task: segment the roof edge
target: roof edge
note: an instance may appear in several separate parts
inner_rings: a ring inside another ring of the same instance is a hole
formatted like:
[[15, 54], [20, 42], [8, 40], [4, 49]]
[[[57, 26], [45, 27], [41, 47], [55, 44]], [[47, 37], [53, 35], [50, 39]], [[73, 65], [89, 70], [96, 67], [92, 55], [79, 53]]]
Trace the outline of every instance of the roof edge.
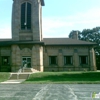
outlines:
[[45, 4], [44, 0], [41, 0], [41, 5], [44, 6], [45, 6]]
[[45, 46], [96, 46], [96, 44], [45, 44]]

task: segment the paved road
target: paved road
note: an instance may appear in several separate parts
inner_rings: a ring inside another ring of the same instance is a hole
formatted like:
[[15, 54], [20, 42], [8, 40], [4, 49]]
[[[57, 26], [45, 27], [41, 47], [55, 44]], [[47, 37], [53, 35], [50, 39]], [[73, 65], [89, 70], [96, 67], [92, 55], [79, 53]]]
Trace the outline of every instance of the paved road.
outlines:
[[100, 98], [98, 99], [92, 99], [91, 94], [94, 92], [99, 93], [100, 91], [100, 85], [98, 84], [75, 84], [77, 85], [73, 84], [37, 84], [39, 85], [35, 84], [0, 84], [0, 100], [100, 100]]

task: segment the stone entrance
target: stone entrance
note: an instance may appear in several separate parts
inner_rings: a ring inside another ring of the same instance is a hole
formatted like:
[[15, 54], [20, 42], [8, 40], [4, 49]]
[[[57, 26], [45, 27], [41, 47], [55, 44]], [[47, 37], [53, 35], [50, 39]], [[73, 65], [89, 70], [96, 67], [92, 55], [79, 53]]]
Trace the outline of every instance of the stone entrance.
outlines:
[[22, 66], [25, 68], [31, 68], [31, 57], [22, 57]]

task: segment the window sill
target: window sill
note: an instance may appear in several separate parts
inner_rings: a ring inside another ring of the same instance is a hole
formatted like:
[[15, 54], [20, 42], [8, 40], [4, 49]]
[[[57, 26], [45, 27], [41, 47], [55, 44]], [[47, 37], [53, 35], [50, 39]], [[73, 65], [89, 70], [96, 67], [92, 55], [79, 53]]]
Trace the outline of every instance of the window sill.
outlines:
[[65, 66], [70, 66], [68, 65], [73, 66], [73, 64], [72, 64], [65, 64]]
[[85, 67], [89, 67], [89, 65], [87, 64], [80, 64], [80, 66]]
[[51, 64], [48, 66], [57, 67], [57, 64]]
[[33, 31], [31, 30], [20, 30], [20, 33], [31, 33]]

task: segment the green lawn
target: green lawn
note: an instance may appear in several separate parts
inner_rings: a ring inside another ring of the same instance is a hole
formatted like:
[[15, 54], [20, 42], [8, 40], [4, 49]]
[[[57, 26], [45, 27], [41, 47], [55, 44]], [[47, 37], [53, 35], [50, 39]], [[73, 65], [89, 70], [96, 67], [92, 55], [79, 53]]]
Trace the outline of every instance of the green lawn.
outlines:
[[10, 73], [6, 72], [0, 72], [0, 82], [4, 81], [8, 79], [10, 75]]
[[30, 75], [29, 79], [28, 79], [23, 83], [42, 83], [40, 84], [45, 83], [76, 83], [77, 85], [77, 83], [81, 84], [84, 83], [82, 84], [86, 83], [87, 84], [92, 83], [90, 84], [94, 83], [98, 83], [99, 85], [100, 81], [100, 72], [45, 72], [41, 73], [35, 73]]
[[[34, 73], [30, 75], [29, 79], [28, 79], [23, 83], [32, 83], [32, 84], [36, 83], [34, 84], [38, 83], [42, 84], [51, 83], [73, 83], [78, 84], [76, 83], [81, 84], [95, 84], [93, 83], [98, 84], [96, 83], [100, 84], [100, 72], [42, 72], [44, 73], [40, 72], [42, 73]], [[8, 79], [10, 75], [10, 73], [1, 72], [0, 75], [0, 82], [4, 81]]]

